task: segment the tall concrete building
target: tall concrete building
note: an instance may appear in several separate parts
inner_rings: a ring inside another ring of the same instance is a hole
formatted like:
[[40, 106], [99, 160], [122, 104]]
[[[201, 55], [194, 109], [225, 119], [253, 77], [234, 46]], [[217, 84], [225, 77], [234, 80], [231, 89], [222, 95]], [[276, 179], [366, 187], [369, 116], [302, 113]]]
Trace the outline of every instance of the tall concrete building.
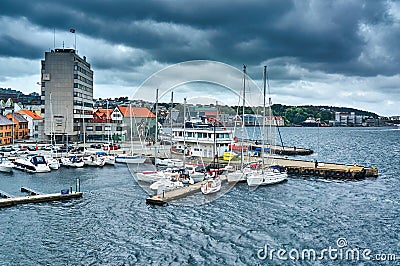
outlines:
[[81, 58], [74, 49], [56, 49], [45, 53], [45, 59], [41, 61], [41, 85], [42, 115], [44, 118], [44, 131], [47, 140], [51, 140], [53, 135], [57, 143], [82, 141], [84, 132], [82, 125], [92, 118], [93, 106], [93, 72], [90, 65], [86, 60], [86, 57]]

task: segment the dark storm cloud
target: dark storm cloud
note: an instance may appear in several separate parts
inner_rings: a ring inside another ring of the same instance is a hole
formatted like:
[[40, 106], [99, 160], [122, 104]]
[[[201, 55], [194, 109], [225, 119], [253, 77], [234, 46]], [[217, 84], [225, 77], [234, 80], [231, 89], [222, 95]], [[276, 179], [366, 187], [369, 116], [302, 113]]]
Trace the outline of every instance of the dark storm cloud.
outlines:
[[[393, 21], [387, 11], [386, 1], [258, 1], [130, 1], [126, 0], [106, 1], [18, 1], [3, 1], [0, 13], [5, 16], [25, 17], [31, 22], [44, 28], [65, 30], [69, 27], [76, 27], [78, 33], [131, 47], [145, 50], [152, 59], [164, 63], [172, 63], [194, 59], [205, 59], [218, 60], [239, 66], [243, 63], [256, 66], [267, 60], [284, 57], [296, 59], [297, 63], [303, 64], [312, 70], [318, 69], [326, 72], [363, 75], [392, 74], [399, 69], [387, 65], [367, 63], [359, 60], [365, 52], [367, 40], [360, 35], [359, 29], [362, 24], [392, 27]], [[386, 36], [386, 47], [395, 47], [397, 37]], [[40, 56], [36, 50], [32, 53], [29, 49], [21, 49], [30, 58], [34, 55]], [[13, 49], [18, 50], [19, 45], [26, 48], [26, 44], [14, 42]], [[397, 53], [391, 61], [397, 66], [399, 57]], [[24, 56], [14, 51], [13, 55]], [[373, 55], [366, 59], [373, 60]]]
[[31, 46], [33, 45], [28, 42], [24, 42], [14, 38], [14, 37], [7, 35], [3, 35], [0, 39], [0, 56], [9, 57], [18, 57], [32, 59], [38, 58], [43, 55], [43, 50], [39, 48], [41, 47], [37, 47]]

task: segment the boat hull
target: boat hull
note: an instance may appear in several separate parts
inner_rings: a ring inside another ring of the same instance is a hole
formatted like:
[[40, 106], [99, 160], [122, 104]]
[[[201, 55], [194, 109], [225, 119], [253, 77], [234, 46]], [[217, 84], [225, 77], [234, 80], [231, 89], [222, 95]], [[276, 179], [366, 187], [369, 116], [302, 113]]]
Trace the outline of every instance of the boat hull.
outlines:
[[219, 191], [220, 191], [221, 187], [221, 180], [218, 178], [214, 179], [211, 179], [204, 182], [201, 187], [201, 192], [206, 195], [209, 194], [215, 193]]
[[115, 162], [118, 163], [138, 164], [144, 163], [146, 159], [140, 156], [118, 156], [115, 158]]
[[250, 174], [247, 178], [247, 183], [249, 186], [253, 186], [268, 185], [277, 184], [283, 182], [287, 180], [287, 175], [286, 173], [278, 172], [279, 173], [271, 172], [273, 173], [268, 172], [266, 173], [260, 173]]

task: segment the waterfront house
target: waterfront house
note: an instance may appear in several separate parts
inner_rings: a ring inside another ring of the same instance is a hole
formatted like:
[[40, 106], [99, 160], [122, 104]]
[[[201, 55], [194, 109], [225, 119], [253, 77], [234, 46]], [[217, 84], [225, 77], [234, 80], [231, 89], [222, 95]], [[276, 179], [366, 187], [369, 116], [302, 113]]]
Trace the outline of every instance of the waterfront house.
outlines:
[[5, 117], [1, 115], [0, 116], [0, 145], [3, 145], [10, 144], [14, 141], [12, 141], [13, 131], [13, 125], [16, 123], [14, 123]]
[[29, 138], [32, 138], [35, 142], [44, 140], [43, 135], [44, 126], [43, 122], [43, 118], [34, 112], [30, 110], [26, 110], [24, 109], [17, 112], [17, 113], [23, 116], [28, 122], [28, 134]]
[[21, 114], [15, 113], [8, 113], [5, 117], [15, 123], [14, 126], [14, 139], [19, 140], [23, 139], [27, 139], [29, 138], [28, 129], [28, 122]]
[[131, 131], [132, 129], [132, 135], [134, 139], [140, 139], [144, 140], [147, 139], [154, 138], [155, 128], [156, 122], [156, 118], [155, 114], [151, 112], [148, 108], [144, 107], [117, 106], [113, 111], [111, 115], [112, 120], [120, 124], [121, 128], [126, 127], [126, 140], [130, 140]]
[[86, 126], [86, 133], [88, 141], [115, 142], [121, 141], [125, 140], [126, 136], [126, 130], [123, 130], [122, 126], [120, 121], [114, 121], [112, 118], [113, 109], [102, 109], [98, 108], [100, 109], [95, 109], [93, 113], [93, 117]]

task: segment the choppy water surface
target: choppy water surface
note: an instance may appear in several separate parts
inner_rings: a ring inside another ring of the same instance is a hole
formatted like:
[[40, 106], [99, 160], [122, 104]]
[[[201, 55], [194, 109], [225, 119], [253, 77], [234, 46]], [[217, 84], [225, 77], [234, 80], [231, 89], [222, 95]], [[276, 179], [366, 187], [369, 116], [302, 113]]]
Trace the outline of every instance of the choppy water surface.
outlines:
[[[124, 165], [99, 169], [61, 169], [48, 174], [28, 174], [16, 171], [12, 175], [0, 174], [0, 189], [15, 195], [21, 195], [19, 190], [22, 185], [50, 193], [75, 185], [75, 179], [79, 176], [84, 195], [82, 199], [60, 202], [18, 206], [0, 210], [0, 265], [147, 265], [152, 264], [169, 265], [201, 264], [220, 265], [290, 264], [315, 265], [339, 264], [327, 256], [322, 260], [290, 260], [285, 262], [277, 258], [261, 260], [257, 255], [258, 250], [266, 245], [271, 249], [314, 249], [318, 251], [337, 246], [337, 239], [345, 238], [348, 248], [370, 249], [373, 254], [382, 253], [397, 254], [400, 259], [400, 203], [399, 194], [400, 130], [382, 128], [281, 128], [285, 145], [314, 149], [316, 153], [305, 158], [312, 160], [358, 164], [378, 167], [380, 174], [378, 178], [369, 178], [359, 181], [328, 181], [315, 178], [290, 177], [287, 183], [249, 190], [246, 184], [238, 184], [228, 192], [207, 204], [184, 206], [191, 202], [196, 203], [211, 200], [199, 193], [164, 207], [149, 206], [144, 202], [147, 195], [135, 181], [128, 168]], [[353, 260], [339, 262], [344, 265], [357, 262]], [[372, 261], [363, 261], [366, 265]]]

